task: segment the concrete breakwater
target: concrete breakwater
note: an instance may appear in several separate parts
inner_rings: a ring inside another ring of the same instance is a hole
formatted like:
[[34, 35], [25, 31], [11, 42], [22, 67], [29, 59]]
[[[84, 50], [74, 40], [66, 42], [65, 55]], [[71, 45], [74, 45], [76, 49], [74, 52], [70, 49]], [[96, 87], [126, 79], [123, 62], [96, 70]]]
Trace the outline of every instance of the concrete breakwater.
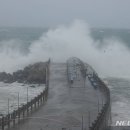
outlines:
[[[15, 127], [16, 124], [20, 123], [20, 122], [25, 120], [25, 119], [29, 118], [29, 115], [33, 112], [35, 111], [42, 105], [46, 102], [48, 94], [49, 82], [49, 70], [50, 60], [46, 63], [45, 74], [45, 80], [46, 86], [44, 90], [42, 91], [44, 92], [42, 92], [30, 101], [26, 101], [28, 102], [20, 107], [18, 105], [18, 109], [13, 111], [12, 113], [9, 113], [1, 118], [0, 121], [0, 128], [1, 130], [10, 129], [11, 127]], [[42, 78], [44, 79], [42, 76], [40, 79]]]
[[80, 70], [84, 78], [84, 80], [88, 77], [89, 80], [91, 84], [94, 88], [95, 89], [99, 89], [103, 94], [105, 98], [104, 102], [102, 99], [102, 107], [99, 111], [99, 100], [98, 103], [98, 113], [97, 117], [93, 122], [89, 123], [89, 130], [105, 130], [110, 126], [111, 122], [111, 108], [110, 97], [110, 93], [109, 89], [104, 83], [98, 76], [94, 69], [89, 65], [82, 62], [80, 59], [76, 58], [71, 58], [66, 62], [68, 63], [67, 67], [68, 73], [68, 79], [69, 83], [73, 84], [74, 81], [76, 77], [75, 75], [77, 75], [76, 72], [77, 74], [76, 69], [76, 67], [80, 67]]
[[[90, 130], [103, 130], [108, 129], [109, 125], [110, 127], [111, 121], [111, 111], [110, 96], [110, 92], [108, 88], [98, 76], [92, 76], [92, 77], [90, 76], [89, 78], [93, 86], [95, 87], [95, 86], [100, 88], [100, 89], [104, 94], [106, 98], [106, 99], [105, 103], [104, 103], [102, 108], [100, 112], [98, 114], [97, 118], [92, 124], [90, 127]], [[92, 82], [92, 78], [94, 79]], [[94, 84], [95, 83], [97, 84]]]
[[98, 118], [94, 120], [94, 123], [93, 121], [89, 129], [90, 130], [105, 130], [109, 128], [111, 123], [111, 106], [110, 95], [110, 91], [109, 89], [105, 84], [98, 76], [96, 72], [94, 71], [92, 67], [87, 64], [86, 65], [86, 70], [88, 71], [86, 71], [88, 78], [92, 85], [95, 89], [99, 88], [100, 90], [104, 95], [104, 96], [106, 99], [104, 103], [102, 101], [102, 105], [101, 112], [100, 110], [97, 117]]
[[[48, 95], [47, 103], [36, 112], [29, 116], [28, 116], [31, 112], [31, 108], [32, 108], [35, 112], [35, 104], [27, 106], [31, 106], [25, 110], [24, 115], [22, 110], [20, 114], [17, 114], [14, 122], [14, 118], [8, 119], [8, 117], [4, 118], [0, 123], [5, 125], [3, 125], [2, 130], [5, 130], [6, 127], [9, 128], [12, 126], [16, 126], [12, 130], [24, 130], [28, 129], [35, 130], [43, 130], [41, 129], [50, 130], [58, 130], [56, 129], [63, 130], [102, 130], [106, 129], [109, 125], [110, 121], [110, 94], [109, 90], [106, 86], [101, 80], [91, 66], [82, 62], [82, 61], [76, 58], [72, 58], [67, 61], [67, 72], [65, 63], [51, 63], [50, 69], [51, 74], [49, 79], [49, 66], [46, 70], [46, 85], [46, 91], [39, 96], [35, 102], [38, 109], [45, 101], [46, 101]], [[26, 119], [29, 118], [28, 122], [24, 122], [24, 124], [18, 122], [20, 122], [22, 119]], [[4, 124], [5, 120], [6, 118], [7, 122]], [[49, 95], [48, 92], [48, 85], [49, 87]], [[68, 78], [69, 84], [67, 81]], [[26, 116], [22, 117], [26, 114]], [[16, 123], [20, 124], [16, 125]]]

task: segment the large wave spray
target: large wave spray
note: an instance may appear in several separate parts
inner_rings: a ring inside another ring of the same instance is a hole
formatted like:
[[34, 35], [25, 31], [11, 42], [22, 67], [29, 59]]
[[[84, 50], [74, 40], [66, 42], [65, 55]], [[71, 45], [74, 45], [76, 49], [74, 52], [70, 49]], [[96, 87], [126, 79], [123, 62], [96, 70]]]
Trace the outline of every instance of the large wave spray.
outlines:
[[[13, 44], [8, 44], [4, 47], [4, 43], [2, 49], [0, 49], [0, 71], [12, 72], [16, 70], [24, 67], [25, 65], [39, 61], [44, 61], [48, 59], [50, 57], [53, 61], [58, 62], [65, 62], [68, 57], [74, 56], [80, 58], [88, 63], [94, 67], [94, 68], [100, 75], [105, 76], [117, 76], [121, 77], [130, 76], [129, 65], [130, 67], [130, 53], [128, 49], [124, 44], [119, 41], [115, 39], [104, 39], [104, 44], [102, 47], [97, 45], [101, 44], [99, 42], [95, 42], [91, 36], [89, 27], [84, 21], [76, 20], [76, 21], [69, 25], [63, 25], [59, 26], [55, 29], [51, 29], [47, 31], [49, 32], [42, 34], [44, 35], [38, 39], [40, 40], [35, 41], [29, 46], [28, 50], [29, 50], [28, 54], [24, 55], [21, 51], [18, 46], [16, 47], [12, 46]], [[15, 40], [13, 41], [16, 46]]]

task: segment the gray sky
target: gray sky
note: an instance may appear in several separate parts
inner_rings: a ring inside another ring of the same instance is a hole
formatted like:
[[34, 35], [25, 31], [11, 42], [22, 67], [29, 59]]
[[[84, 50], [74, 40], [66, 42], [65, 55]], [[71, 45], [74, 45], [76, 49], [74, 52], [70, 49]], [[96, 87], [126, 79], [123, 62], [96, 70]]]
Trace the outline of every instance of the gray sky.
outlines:
[[0, 26], [40, 26], [44, 27], [49, 26], [54, 26], [60, 24], [69, 23], [76, 19], [80, 19], [84, 20], [89, 23], [90, 27], [105, 27], [126, 28], [130, 28], [130, 0], [0, 0]]

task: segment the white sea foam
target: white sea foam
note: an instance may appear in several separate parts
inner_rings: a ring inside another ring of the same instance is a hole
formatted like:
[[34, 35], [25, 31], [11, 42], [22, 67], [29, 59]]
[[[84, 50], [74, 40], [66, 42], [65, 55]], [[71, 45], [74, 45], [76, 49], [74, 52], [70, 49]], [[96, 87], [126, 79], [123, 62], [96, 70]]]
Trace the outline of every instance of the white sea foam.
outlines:
[[113, 77], [109, 78], [106, 78], [105, 81], [106, 79], [109, 85], [108, 87], [109, 87], [111, 94], [111, 102], [112, 106], [111, 104], [112, 110], [112, 125], [114, 125], [115, 127], [116, 121], [129, 120], [130, 118], [130, 110], [129, 112], [130, 105], [130, 93], [129, 95], [130, 91], [129, 87], [130, 83], [130, 79], [116, 78], [112, 78]]
[[[16, 82], [10, 84], [6, 83], [0, 82], [0, 105], [1, 103], [0, 108], [0, 114], [7, 114], [8, 112], [8, 98], [9, 100], [9, 111], [11, 112], [13, 110], [18, 108], [18, 92], [19, 94], [19, 105], [21, 105], [27, 103], [27, 87], [28, 89], [28, 101], [30, 101], [32, 99], [45, 89], [45, 85], [43, 84], [39, 85], [41, 86], [35, 84], [35, 85], [32, 84], [30, 85], [18, 83]], [[32, 85], [35, 86], [36, 87], [30, 87], [28, 86], [32, 86]]]
[[14, 42], [14, 44], [8, 44], [4, 43], [4, 45], [0, 50], [0, 71], [3, 71], [12, 72], [16, 70], [24, 67], [25, 65], [39, 61], [44, 61], [48, 59], [49, 57], [53, 59], [53, 61], [65, 61], [68, 57], [73, 56], [78, 57], [92, 65], [98, 73], [102, 75], [113, 76], [130, 76], [129, 65], [130, 67], [130, 53], [127, 47], [116, 39], [104, 39], [104, 43], [102, 47], [101, 46], [99, 47], [100, 42], [95, 42], [91, 36], [89, 26], [84, 21], [76, 20], [76, 21], [69, 25], [63, 25], [59, 26], [55, 29], [51, 29], [44, 33], [42, 37], [39, 38], [39, 40], [33, 42], [29, 47], [29, 51], [27, 55], [25, 55], [18, 49], [18, 45], [16, 48], [14, 45], [17, 45], [16, 41], [7, 41], [10, 42]]
[[116, 121], [119, 120], [129, 120], [130, 118], [130, 113], [129, 109], [130, 107], [129, 103], [130, 103], [127, 99], [128, 98], [125, 98], [121, 97], [123, 98], [117, 101], [112, 103], [112, 113], [113, 119], [113, 123], [114, 125]]
[[[77, 20], [75, 21], [69, 25], [62, 25], [57, 27], [57, 28], [49, 30], [40, 37], [39, 40], [32, 42], [28, 49], [29, 50], [28, 54], [24, 54], [21, 50], [21, 46], [19, 46], [19, 41], [18, 40], [4, 41], [0, 45], [0, 58], [0, 71], [12, 72], [22, 68], [27, 65], [38, 61], [44, 61], [48, 59], [48, 58], [52, 58], [54, 62], [65, 62], [66, 58], [74, 56], [80, 58], [88, 63], [93, 66], [93, 68], [101, 75], [99, 76], [126, 77], [130, 77], [130, 73], [129, 69], [130, 65], [130, 53], [129, 49], [125, 46], [126, 45], [117, 39], [109, 38], [111, 39], [104, 39], [103, 42], [103, 46], [100, 46], [100, 42], [98, 41], [95, 42], [91, 36], [91, 30], [88, 25], [83, 21]], [[113, 102], [113, 106], [112, 111], [115, 116], [114, 115], [114, 120], [117, 120], [129, 117], [130, 113], [129, 112], [129, 108], [130, 108], [128, 100], [123, 96], [122, 98], [117, 100]], [[6, 86], [1, 88], [0, 95], [4, 92], [6, 96], [12, 91], [24, 89], [22, 94], [25, 102], [26, 102], [26, 88], [24, 87], [11, 87], [11, 89]], [[0, 97], [2, 97], [6, 99], [4, 107], [5, 110], [7, 108], [7, 99], [4, 95]], [[114, 92], [114, 88], [110, 83], [110, 89]], [[118, 93], [113, 93], [113, 95], [117, 94]], [[117, 97], [120, 95], [119, 92]], [[17, 97], [17, 95], [13, 97]]]

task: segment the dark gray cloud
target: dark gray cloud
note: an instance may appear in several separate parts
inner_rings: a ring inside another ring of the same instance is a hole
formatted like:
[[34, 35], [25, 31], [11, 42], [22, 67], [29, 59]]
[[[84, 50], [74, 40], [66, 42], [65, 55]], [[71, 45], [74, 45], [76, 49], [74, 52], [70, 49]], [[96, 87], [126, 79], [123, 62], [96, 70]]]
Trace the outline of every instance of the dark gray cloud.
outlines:
[[74, 20], [75, 19], [82, 19], [88, 22], [91, 26], [98, 27], [111, 27], [126, 28], [130, 28], [130, 18], [129, 14], [130, 10], [129, 6], [130, 4], [130, 0], [0, 0], [0, 26], [43, 26], [41, 27], [49, 26], [53, 26], [64, 23], [68, 23]]

